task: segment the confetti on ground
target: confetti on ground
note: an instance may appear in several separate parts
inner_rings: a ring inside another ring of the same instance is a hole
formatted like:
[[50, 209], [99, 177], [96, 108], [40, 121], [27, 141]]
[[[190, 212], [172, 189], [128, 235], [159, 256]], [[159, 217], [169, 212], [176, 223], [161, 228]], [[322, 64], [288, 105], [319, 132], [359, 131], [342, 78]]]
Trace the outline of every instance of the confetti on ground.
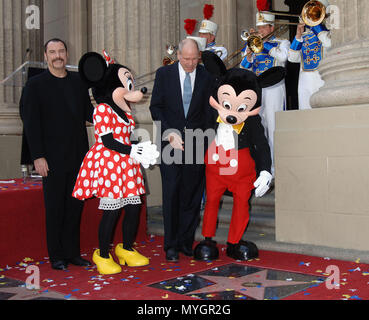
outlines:
[[[342, 262], [329, 258], [319, 258], [283, 253], [276, 253], [260, 251], [260, 257], [247, 262], [241, 261], [235, 261], [227, 257], [225, 252], [226, 246], [219, 246], [221, 259], [203, 262], [180, 255], [180, 262], [175, 264], [166, 262], [163, 247], [157, 243], [158, 238], [154, 236], [144, 243], [140, 241], [138, 245], [142, 252], [150, 258], [150, 265], [143, 268], [135, 268], [123, 267], [121, 274], [113, 276], [99, 275], [95, 265], [86, 268], [70, 267], [68, 273], [53, 271], [50, 267], [49, 257], [39, 261], [29, 258], [30, 254], [16, 265], [3, 267], [0, 271], [0, 285], [4, 286], [5, 279], [9, 274], [24, 281], [28, 275], [25, 274], [25, 267], [31, 264], [38, 265], [41, 271], [41, 292], [47, 293], [51, 291], [61, 293], [65, 299], [80, 299], [84, 300], [109, 299], [125, 300], [134, 299], [180, 299], [185, 296], [189, 299], [218, 299], [218, 293], [208, 293], [199, 295], [191, 294], [191, 287], [197, 284], [198, 273], [206, 270], [211, 271], [213, 275], [222, 276], [221, 267], [230, 263], [269, 268], [277, 270], [284, 270], [304, 274], [315, 275], [316, 280], [309, 281], [308, 290], [295, 295], [296, 299], [311, 300], [316, 300], [320, 297], [339, 300], [369, 300], [368, 280], [369, 272], [369, 266], [359, 260]], [[338, 265], [341, 271], [339, 283], [330, 283], [338, 289], [327, 291], [323, 283], [329, 275], [324, 272], [329, 265]], [[249, 299], [244, 294], [252, 292], [243, 287], [232, 295], [232, 286], [224, 287], [224, 292], [238, 300]], [[165, 286], [164, 290], [171, 291], [167, 293], [148, 287], [155, 281]], [[283, 280], [289, 282], [296, 281], [292, 276], [286, 275]], [[264, 288], [261, 284], [253, 286], [252, 290]], [[268, 300], [278, 300], [278, 296], [269, 296]], [[231, 274], [228, 278], [232, 280], [238, 277]], [[91, 261], [91, 253], [84, 254]], [[206, 282], [202, 285], [209, 286], [215, 284]], [[169, 278], [178, 282], [169, 282]]]

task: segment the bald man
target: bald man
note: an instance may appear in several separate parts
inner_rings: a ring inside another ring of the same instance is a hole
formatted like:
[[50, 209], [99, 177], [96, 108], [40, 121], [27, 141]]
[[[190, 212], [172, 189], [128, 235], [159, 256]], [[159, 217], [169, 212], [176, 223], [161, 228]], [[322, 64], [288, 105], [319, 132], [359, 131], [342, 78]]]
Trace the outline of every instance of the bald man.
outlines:
[[188, 136], [190, 131], [198, 129], [206, 130], [208, 117], [211, 113], [209, 101], [213, 79], [203, 66], [199, 65], [200, 53], [197, 42], [192, 39], [185, 39], [179, 44], [177, 53], [178, 61], [171, 65], [162, 67], [158, 69], [152, 95], [150, 109], [153, 120], [160, 122], [162, 140], [161, 144], [162, 156], [160, 168], [162, 180], [164, 231], [164, 246], [167, 261], [177, 262], [179, 258], [179, 251], [188, 256], [193, 256], [193, 245], [195, 232], [200, 220], [200, 208], [204, 187], [204, 162], [199, 163], [195, 158], [204, 158], [204, 143]]

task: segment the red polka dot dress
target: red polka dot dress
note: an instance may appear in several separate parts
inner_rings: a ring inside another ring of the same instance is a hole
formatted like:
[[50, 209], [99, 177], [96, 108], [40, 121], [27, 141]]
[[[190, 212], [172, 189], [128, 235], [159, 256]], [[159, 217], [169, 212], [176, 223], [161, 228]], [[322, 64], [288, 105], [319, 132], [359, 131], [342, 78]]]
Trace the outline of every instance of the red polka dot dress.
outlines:
[[126, 113], [129, 122], [128, 123], [116, 114], [110, 106], [106, 104], [101, 104], [94, 110], [95, 143], [86, 155], [81, 166], [72, 195], [79, 200], [84, 200], [93, 197], [101, 198], [99, 209], [108, 210], [115, 210], [123, 207], [128, 204], [141, 204], [140, 195], [145, 194], [144, 179], [139, 163], [131, 157], [109, 149], [104, 146], [101, 137], [112, 132], [114, 139], [126, 145], [131, 145], [130, 137], [135, 127], [135, 122], [131, 114]]

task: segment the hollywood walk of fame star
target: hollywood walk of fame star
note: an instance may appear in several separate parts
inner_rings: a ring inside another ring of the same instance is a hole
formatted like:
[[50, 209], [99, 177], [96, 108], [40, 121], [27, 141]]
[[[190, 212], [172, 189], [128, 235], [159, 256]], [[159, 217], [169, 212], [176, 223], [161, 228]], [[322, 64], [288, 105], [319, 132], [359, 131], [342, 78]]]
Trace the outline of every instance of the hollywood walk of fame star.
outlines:
[[281, 280], [271, 280], [267, 279], [268, 270], [265, 270], [237, 278], [232, 277], [210, 276], [202, 275], [200, 277], [215, 283], [216, 284], [191, 292], [191, 295], [203, 293], [210, 293], [228, 291], [235, 291], [244, 295], [258, 300], [264, 300], [265, 289], [269, 287], [291, 286], [295, 285], [306, 284], [310, 282], [291, 281]]

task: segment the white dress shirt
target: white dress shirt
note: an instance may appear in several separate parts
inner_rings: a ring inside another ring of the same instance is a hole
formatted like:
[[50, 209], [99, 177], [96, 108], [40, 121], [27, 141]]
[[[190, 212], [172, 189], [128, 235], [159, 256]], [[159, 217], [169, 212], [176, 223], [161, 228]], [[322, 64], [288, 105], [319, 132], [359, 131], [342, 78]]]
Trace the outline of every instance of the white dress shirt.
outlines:
[[[181, 87], [182, 96], [183, 96], [184, 88], [184, 83], [186, 75], [186, 73], [182, 66], [181, 65], [180, 61], [178, 64], [179, 68], [179, 75]], [[196, 75], [196, 67], [195, 69], [191, 74], [190, 72], [191, 83], [192, 93], [194, 90], [195, 81]]]

